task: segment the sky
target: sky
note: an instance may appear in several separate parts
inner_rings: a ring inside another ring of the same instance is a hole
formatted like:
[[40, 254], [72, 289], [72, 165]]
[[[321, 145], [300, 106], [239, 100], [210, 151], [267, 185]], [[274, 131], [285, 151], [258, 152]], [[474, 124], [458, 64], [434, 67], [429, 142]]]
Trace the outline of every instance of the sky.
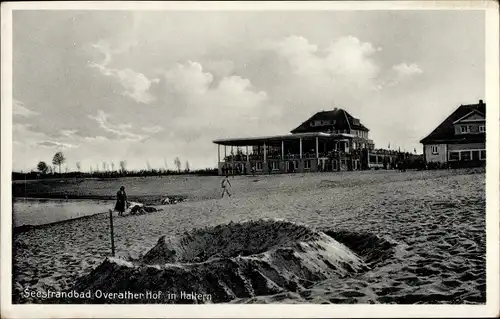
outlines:
[[51, 162], [54, 154], [61, 150], [67, 159], [62, 170], [75, 171], [78, 163], [83, 171], [117, 167], [120, 161], [126, 161], [128, 169], [162, 168], [175, 169], [174, 160], [177, 156], [183, 164], [188, 160], [191, 169], [217, 167], [217, 146], [211, 142], [215, 139], [286, 134], [318, 111], [343, 108], [367, 126], [377, 148], [399, 148], [410, 151], [422, 152], [420, 141], [461, 104], [477, 103], [485, 94], [484, 11], [213, 11], [13, 11], [13, 171], [33, 171], [39, 161]]

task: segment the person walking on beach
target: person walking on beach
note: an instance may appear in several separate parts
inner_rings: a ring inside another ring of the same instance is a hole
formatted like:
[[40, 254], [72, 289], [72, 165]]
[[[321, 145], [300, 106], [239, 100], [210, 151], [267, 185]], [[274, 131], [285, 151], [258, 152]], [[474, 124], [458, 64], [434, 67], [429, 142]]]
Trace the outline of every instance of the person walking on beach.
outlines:
[[127, 197], [124, 186], [121, 186], [119, 191], [117, 193], [117, 201], [115, 207], [115, 211], [118, 211], [118, 215], [122, 217], [126, 209], [127, 201]]
[[228, 175], [227, 176], [226, 174], [221, 183], [222, 193], [221, 198], [223, 198], [225, 193], [227, 193], [230, 198], [231, 196], [227, 188], [228, 185], [231, 186], [231, 184], [229, 180]]

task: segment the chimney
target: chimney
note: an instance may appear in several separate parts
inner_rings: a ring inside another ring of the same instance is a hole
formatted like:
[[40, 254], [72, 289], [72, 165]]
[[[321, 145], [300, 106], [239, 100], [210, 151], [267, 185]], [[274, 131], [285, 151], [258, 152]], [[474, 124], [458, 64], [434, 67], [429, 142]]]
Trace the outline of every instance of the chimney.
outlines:
[[479, 102], [480, 105], [483, 105], [484, 104], [482, 99], [480, 99]]

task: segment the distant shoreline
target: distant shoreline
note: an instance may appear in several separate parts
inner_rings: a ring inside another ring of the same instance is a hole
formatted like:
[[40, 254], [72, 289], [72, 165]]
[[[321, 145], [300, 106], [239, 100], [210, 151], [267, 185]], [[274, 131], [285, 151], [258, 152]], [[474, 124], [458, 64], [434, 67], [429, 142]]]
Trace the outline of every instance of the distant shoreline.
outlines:
[[84, 195], [70, 194], [64, 195], [60, 193], [41, 193], [36, 195], [32, 194], [27, 194], [26, 196], [18, 194], [13, 194], [13, 199], [24, 199], [24, 198], [44, 200], [56, 200], [54, 199], [63, 200], [67, 200], [65, 199], [72, 200], [115, 200], [116, 198], [115, 196], [97, 195]]

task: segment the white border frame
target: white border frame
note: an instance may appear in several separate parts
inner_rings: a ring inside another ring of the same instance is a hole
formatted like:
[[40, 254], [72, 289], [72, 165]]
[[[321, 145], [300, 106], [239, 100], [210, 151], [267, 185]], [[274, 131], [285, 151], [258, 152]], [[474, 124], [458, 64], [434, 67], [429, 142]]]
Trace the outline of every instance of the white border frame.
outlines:
[[[499, 19], [498, 2], [493, 0], [477, 0], [473, 1], [418, 1], [406, 2], [402, 1], [316, 2], [168, 2], [16, 2], [2, 2], [1, 11], [2, 34], [1, 79], [2, 87], [1, 130], [2, 134], [1, 187], [1, 283], [1, 316], [8, 318], [35, 318], [48, 317], [52, 318], [113, 317], [133, 318], [138, 317], [195, 317], [218, 318], [239, 317], [243, 318], [300, 317], [349, 317], [353, 318], [366, 317], [380, 318], [395, 317], [495, 317], [499, 315], [499, 212], [499, 50]], [[11, 225], [12, 109], [12, 11], [16, 9], [38, 9], [69, 10], [81, 9], [94, 10], [205, 10], [209, 11], [230, 10], [284, 10], [291, 11], [314, 10], [485, 10], [486, 93], [485, 102], [489, 107], [487, 119], [487, 147], [486, 191], [488, 200], [486, 205], [487, 257], [487, 305], [276, 305], [229, 305], [225, 304], [188, 306], [182, 305], [89, 305], [85, 306], [69, 305], [11, 305]]]

